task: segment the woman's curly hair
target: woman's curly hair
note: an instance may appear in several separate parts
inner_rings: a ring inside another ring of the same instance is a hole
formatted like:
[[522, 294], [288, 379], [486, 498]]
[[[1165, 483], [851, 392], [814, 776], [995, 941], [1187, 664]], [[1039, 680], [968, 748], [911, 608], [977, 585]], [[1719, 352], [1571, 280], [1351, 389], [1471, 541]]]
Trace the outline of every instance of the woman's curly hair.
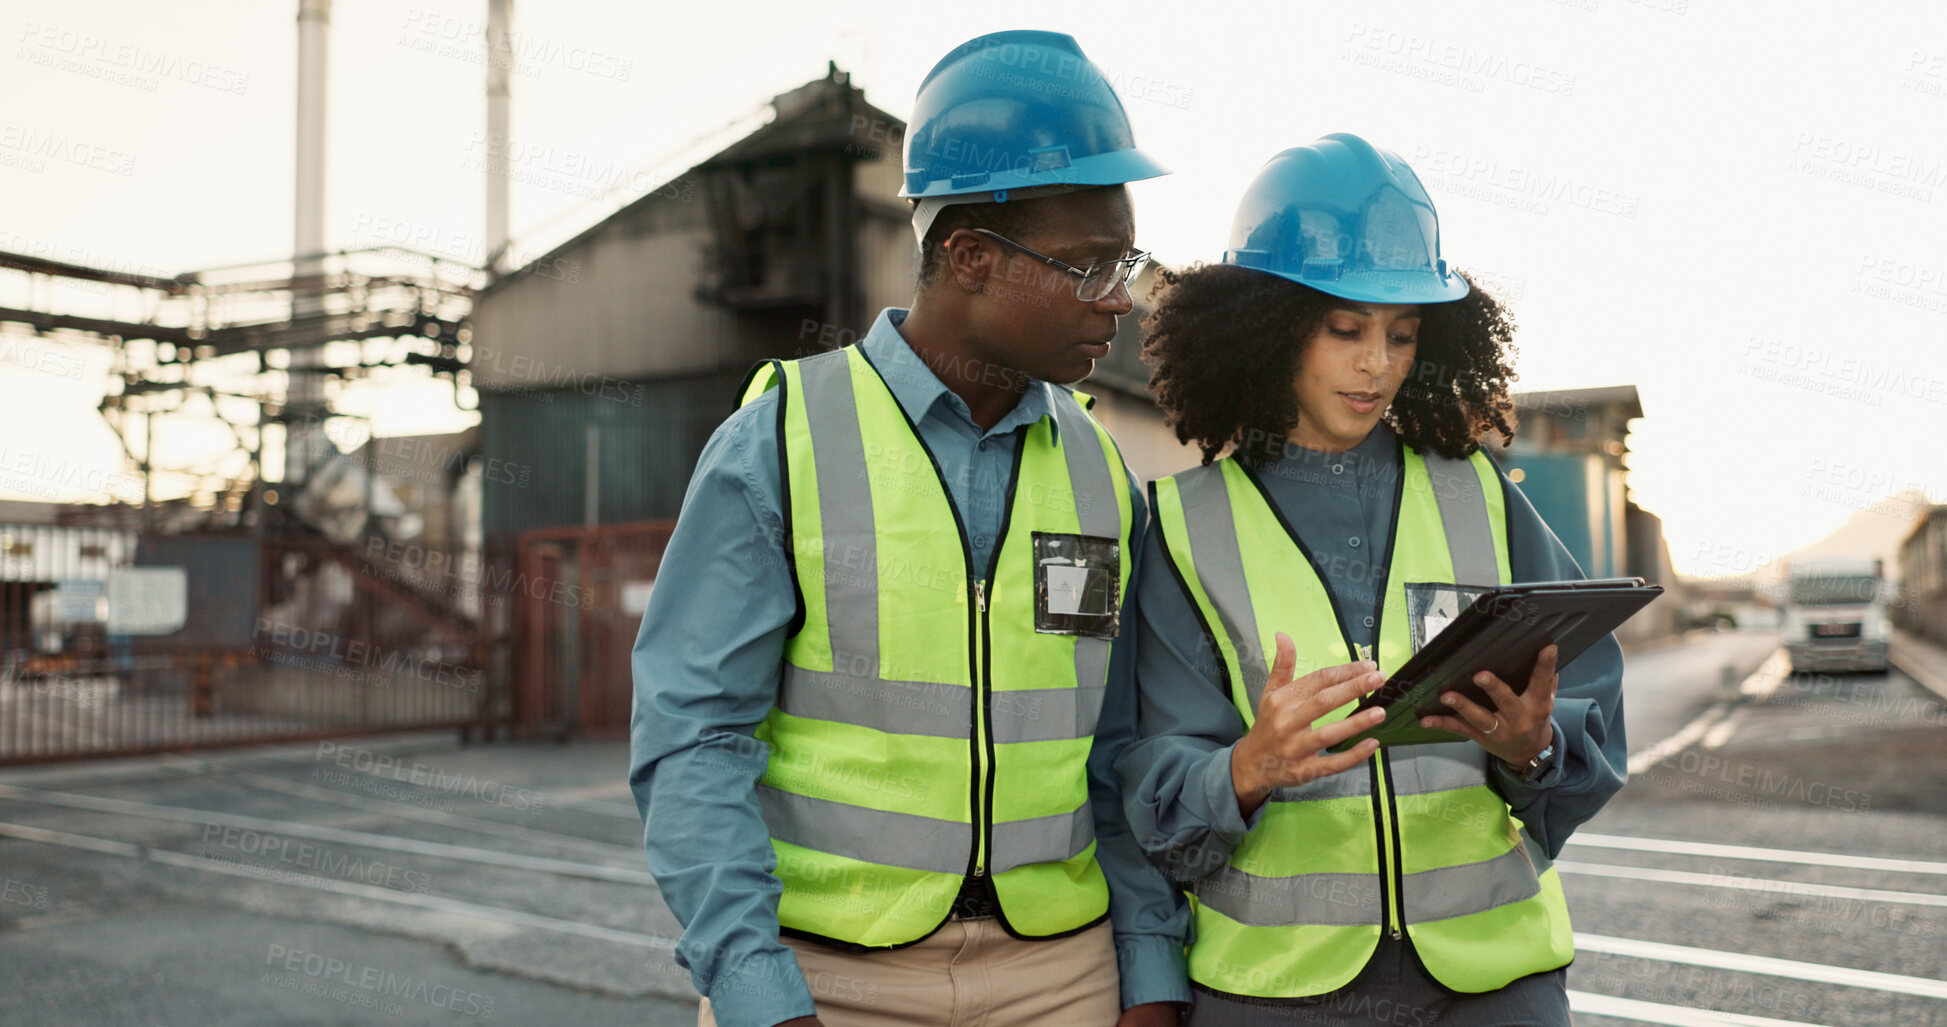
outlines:
[[[1282, 456], [1285, 439], [1298, 423], [1298, 404], [1292, 388], [1303, 343], [1320, 329], [1328, 312], [1344, 301], [1287, 279], [1241, 266], [1197, 264], [1181, 272], [1159, 269], [1155, 308], [1145, 320], [1142, 356], [1154, 369], [1150, 387], [1181, 442], [1196, 442], [1207, 465], [1235, 444], [1234, 456], [1247, 467], [1257, 468]], [[1469, 277], [1470, 293], [1459, 301], [1422, 305], [1416, 360], [1384, 417], [1408, 446], [1458, 459], [1472, 452], [1490, 429], [1512, 439], [1513, 317], [1495, 298]]]

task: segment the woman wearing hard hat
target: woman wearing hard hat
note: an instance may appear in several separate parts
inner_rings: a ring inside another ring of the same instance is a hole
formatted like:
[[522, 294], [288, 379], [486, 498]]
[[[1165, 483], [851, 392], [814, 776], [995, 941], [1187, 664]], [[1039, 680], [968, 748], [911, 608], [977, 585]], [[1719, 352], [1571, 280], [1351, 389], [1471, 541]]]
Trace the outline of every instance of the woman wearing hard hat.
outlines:
[[1406, 590], [1411, 582], [1489, 584], [1582, 577], [1572, 558], [1479, 445], [1489, 431], [1510, 435], [1511, 316], [1440, 257], [1435, 208], [1409, 166], [1358, 137], [1340, 133], [1274, 156], [1243, 197], [1223, 263], [1164, 275], [1166, 294], [1145, 328], [1155, 394], [1181, 439], [1199, 445], [1206, 464], [1155, 483], [1138, 591], [1142, 738], [1118, 762], [1135, 837], [1194, 896], [1193, 1025], [1264, 1023], [1506, 1025], [1568, 1023], [1564, 969], [1574, 955], [1569, 917], [1551, 856], [1625, 781], [1620, 650], [1609, 637], [1560, 672], [1545, 649], [1523, 694], [1483, 674], [1492, 709], [1450, 694], [1451, 714], [1424, 721], [1468, 740], [1382, 748], [1370, 739], [1339, 755], [1325, 750], [1379, 721], [1377, 711], [1347, 714], [1414, 650]]

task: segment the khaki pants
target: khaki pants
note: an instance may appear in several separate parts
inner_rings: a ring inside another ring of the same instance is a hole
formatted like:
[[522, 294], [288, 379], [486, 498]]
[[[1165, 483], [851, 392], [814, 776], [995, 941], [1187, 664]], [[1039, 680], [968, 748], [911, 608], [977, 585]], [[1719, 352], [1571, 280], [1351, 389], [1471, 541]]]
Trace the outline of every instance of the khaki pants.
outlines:
[[[905, 948], [855, 954], [789, 937], [782, 940], [794, 950], [824, 1027], [1113, 1027], [1120, 1014], [1119, 976], [1110, 925], [1106, 922], [1072, 936], [1046, 941], [1026, 941], [1010, 937], [994, 918], [949, 921], [931, 937]], [[717, 1027], [707, 997], [699, 1009], [698, 1027]]]

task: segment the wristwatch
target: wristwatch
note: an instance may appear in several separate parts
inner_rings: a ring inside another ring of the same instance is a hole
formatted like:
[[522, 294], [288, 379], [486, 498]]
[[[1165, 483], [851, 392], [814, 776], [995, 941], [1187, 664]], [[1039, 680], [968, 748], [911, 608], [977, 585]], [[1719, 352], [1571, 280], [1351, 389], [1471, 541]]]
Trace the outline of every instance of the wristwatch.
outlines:
[[1516, 764], [1503, 761], [1503, 765], [1511, 776], [1523, 781], [1529, 781], [1539, 776], [1543, 768], [1551, 763], [1555, 750], [1555, 741], [1551, 740], [1542, 750], [1524, 764]]

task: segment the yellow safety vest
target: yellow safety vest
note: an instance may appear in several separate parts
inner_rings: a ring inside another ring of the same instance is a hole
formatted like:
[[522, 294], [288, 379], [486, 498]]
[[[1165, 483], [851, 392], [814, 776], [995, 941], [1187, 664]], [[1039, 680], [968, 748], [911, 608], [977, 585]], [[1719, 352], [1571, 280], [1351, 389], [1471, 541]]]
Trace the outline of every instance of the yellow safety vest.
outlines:
[[1106, 916], [1109, 891], [1097, 861], [1086, 769], [1128, 570], [1131, 506], [1121, 457], [1110, 437], [1067, 390], [1052, 389], [1054, 413], [1022, 432], [992, 568], [974, 568], [966, 532], [929, 450], [868, 357], [856, 346], [795, 361], [761, 364], [743, 390], [743, 403], [777, 387], [788, 516], [786, 548], [800, 598], [800, 615], [787, 642], [778, 701], [756, 734], [772, 748], [757, 794], [772, 837], [783, 891], [777, 915], [785, 929], [865, 946], [895, 946], [923, 939], [944, 923], [964, 879], [990, 875], [1005, 927], [1020, 937], [1047, 937], [1088, 927]]
[[[1367, 964], [1383, 932], [1408, 935], [1430, 975], [1455, 992], [1489, 992], [1525, 975], [1565, 966], [1574, 956], [1568, 911], [1553, 864], [1487, 782], [1489, 753], [1471, 741], [1380, 748], [1365, 767], [1272, 793], [1259, 820], [1226, 863], [1193, 886], [1196, 934], [1189, 961], [1194, 982], [1230, 994], [1270, 998], [1318, 995], [1345, 986]], [[1247, 729], [1253, 720], [1278, 630], [1293, 636], [1299, 657], [1294, 676], [1359, 658], [1341, 627], [1344, 619], [1314, 562], [1254, 474], [1229, 458], [1156, 482], [1155, 505], [1164, 547], [1223, 657], [1231, 695]], [[1504, 497], [1496, 470], [1481, 452], [1464, 461], [1425, 456], [1403, 445], [1375, 659], [1387, 675], [1413, 655], [1404, 588], [1407, 582], [1507, 583], [1510, 579]], [[1356, 707], [1351, 702], [1321, 719], [1322, 724], [1345, 717]]]

